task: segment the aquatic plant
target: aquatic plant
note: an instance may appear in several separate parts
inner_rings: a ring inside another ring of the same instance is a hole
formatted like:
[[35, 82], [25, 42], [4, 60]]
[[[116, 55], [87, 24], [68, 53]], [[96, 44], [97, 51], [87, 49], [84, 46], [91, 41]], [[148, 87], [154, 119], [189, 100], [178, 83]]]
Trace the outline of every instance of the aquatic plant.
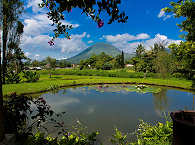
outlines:
[[51, 84], [48, 89], [49, 90], [54, 91], [59, 89], [61, 87], [59, 85], [55, 84]]
[[126, 85], [122, 84], [124, 85], [102, 85], [87, 87], [90, 89], [95, 89], [95, 90], [103, 93], [104, 92], [118, 92], [123, 91], [130, 92], [145, 93], [159, 93], [161, 90], [161, 88], [154, 87], [150, 86], [142, 85]]

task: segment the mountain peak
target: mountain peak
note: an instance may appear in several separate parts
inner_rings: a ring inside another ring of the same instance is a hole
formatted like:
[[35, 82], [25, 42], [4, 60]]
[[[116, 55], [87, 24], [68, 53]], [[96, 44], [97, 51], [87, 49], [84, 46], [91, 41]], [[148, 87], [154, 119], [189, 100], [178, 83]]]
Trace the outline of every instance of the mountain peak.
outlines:
[[68, 59], [66, 59], [72, 63], [79, 63], [81, 59], [82, 60], [86, 59], [88, 58], [94, 54], [98, 55], [99, 54], [103, 52], [114, 57], [119, 54], [121, 54], [121, 51], [115, 47], [110, 44], [108, 44], [103, 42], [99, 42], [87, 48], [83, 51], [75, 56], [72, 57]]

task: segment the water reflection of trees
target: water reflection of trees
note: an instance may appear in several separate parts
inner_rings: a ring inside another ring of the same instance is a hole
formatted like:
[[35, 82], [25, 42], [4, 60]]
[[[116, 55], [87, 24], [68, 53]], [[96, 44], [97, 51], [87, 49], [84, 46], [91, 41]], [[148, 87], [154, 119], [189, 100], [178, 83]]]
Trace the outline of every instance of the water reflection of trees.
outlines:
[[162, 112], [165, 112], [168, 106], [168, 99], [166, 93], [167, 95], [167, 89], [166, 88], [162, 88], [160, 92], [158, 93], [153, 93], [154, 99], [154, 107], [156, 112], [160, 114], [162, 114]]

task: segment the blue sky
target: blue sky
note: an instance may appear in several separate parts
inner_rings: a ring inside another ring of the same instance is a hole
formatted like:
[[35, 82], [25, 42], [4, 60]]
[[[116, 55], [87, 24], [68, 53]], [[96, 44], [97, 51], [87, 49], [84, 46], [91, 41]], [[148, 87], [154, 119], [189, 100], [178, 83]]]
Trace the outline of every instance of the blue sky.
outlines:
[[57, 59], [68, 58], [77, 54], [85, 49], [90, 46], [98, 42], [103, 42], [108, 43], [113, 45], [119, 49], [129, 53], [135, 52], [135, 49], [138, 44], [141, 43], [148, 49], [156, 42], [161, 41], [165, 41], [169, 44], [174, 42], [179, 43], [181, 39], [178, 35], [181, 35], [180, 29], [176, 25], [176, 23], [180, 23], [181, 19], [174, 18], [172, 14], [165, 14], [160, 10], [164, 7], [169, 6], [169, 0], [126, 0], [122, 0], [122, 4], [120, 7], [120, 11], [125, 11], [129, 18], [127, 23], [123, 24], [119, 23], [107, 24], [108, 20], [106, 16], [102, 16], [103, 21], [104, 19], [105, 24], [102, 28], [98, 28], [96, 23], [91, 20], [90, 18], [85, 15], [81, 15], [81, 10], [77, 9], [72, 9], [72, 12], [68, 13], [65, 13], [65, 21], [62, 23], [68, 24], [72, 24], [74, 28], [71, 32], [72, 37], [71, 41], [64, 38], [59, 38], [55, 40], [55, 45], [51, 46], [47, 43], [51, 38], [52, 30], [54, 29], [51, 25], [51, 21], [46, 17], [47, 9], [42, 9], [38, 7], [38, 4], [41, 3], [41, 0], [28, 0], [25, 4], [25, 12], [23, 15], [23, 21], [25, 26], [21, 46], [27, 56], [33, 59], [41, 60], [48, 56], [53, 57]]

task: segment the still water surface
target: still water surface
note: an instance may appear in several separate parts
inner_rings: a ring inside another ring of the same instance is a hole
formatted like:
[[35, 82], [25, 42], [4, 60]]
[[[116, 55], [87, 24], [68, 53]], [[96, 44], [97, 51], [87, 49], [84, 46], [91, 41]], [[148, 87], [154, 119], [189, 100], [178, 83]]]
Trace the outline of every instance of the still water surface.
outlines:
[[89, 131], [94, 131], [99, 130], [101, 135], [100, 137], [103, 142], [109, 139], [113, 133], [116, 127], [122, 131], [127, 133], [134, 132], [139, 121], [141, 119], [148, 122], [152, 122], [162, 120], [163, 117], [162, 112], [169, 112], [178, 110], [189, 109], [194, 109], [193, 100], [193, 93], [174, 89], [166, 88], [161, 88], [161, 91], [158, 93], [144, 93], [132, 92], [122, 88], [127, 88], [132, 86], [111, 85], [107, 86], [91, 86], [71, 88], [62, 89], [55, 93], [47, 93], [40, 96], [45, 98], [48, 104], [50, 104], [54, 111], [59, 113], [65, 111], [66, 113], [64, 117], [65, 124], [70, 127], [77, 119], [87, 127]]

